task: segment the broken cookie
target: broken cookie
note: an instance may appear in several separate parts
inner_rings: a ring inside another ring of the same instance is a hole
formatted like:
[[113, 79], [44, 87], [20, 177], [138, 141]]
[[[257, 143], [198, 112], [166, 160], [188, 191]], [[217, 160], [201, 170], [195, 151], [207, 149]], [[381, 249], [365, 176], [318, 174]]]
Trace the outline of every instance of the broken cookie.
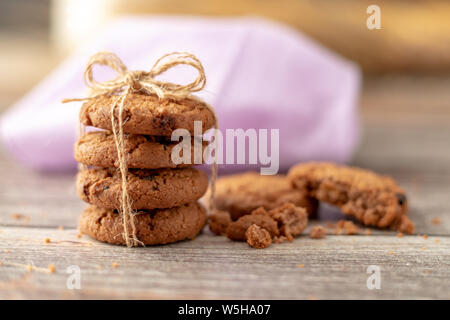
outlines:
[[249, 215], [243, 216], [237, 220], [229, 224], [225, 235], [232, 240], [241, 241], [248, 240], [246, 233], [250, 226], [255, 225], [266, 230], [270, 235], [274, 242], [279, 243], [286, 241], [292, 241], [295, 235], [299, 234], [307, 227], [308, 217], [305, 209], [296, 206], [291, 203], [287, 203], [267, 212], [263, 207], [261, 207], [255, 210]]
[[229, 239], [237, 241], [247, 241], [245, 233], [250, 226], [254, 224], [265, 229], [270, 233], [271, 237], [277, 236], [279, 233], [277, 222], [268, 215], [258, 214], [252, 214], [243, 216], [236, 221], [232, 222], [228, 227], [226, 231], [226, 234]]
[[218, 179], [216, 185], [215, 200], [215, 204], [218, 209], [230, 212], [231, 218], [235, 220], [244, 215], [249, 214], [257, 208], [262, 207], [267, 210], [271, 210], [285, 203], [289, 202], [297, 206], [305, 208], [311, 217], [316, 213], [317, 207], [317, 200], [311, 198], [292, 188], [289, 179], [283, 175], [272, 175], [274, 176], [261, 175], [255, 172], [247, 172], [247, 173], [231, 175]]
[[287, 241], [292, 241], [294, 236], [299, 234], [306, 228], [308, 221], [308, 216], [305, 209], [294, 205], [291, 203], [286, 203], [282, 205], [267, 212], [270, 217], [277, 221], [280, 235], [286, 237]]
[[262, 228], [255, 224], [252, 224], [246, 231], [245, 235], [247, 240], [247, 242], [251, 247], [256, 248], [267, 248], [272, 242], [272, 238], [270, 234], [266, 229]]
[[293, 186], [302, 194], [307, 194], [311, 197], [338, 207], [345, 214], [352, 216], [365, 225], [383, 228], [394, 228], [403, 232], [412, 233], [414, 229], [412, 223], [405, 215], [408, 209], [406, 194], [395, 182], [392, 178], [376, 174], [370, 171], [357, 168], [342, 166], [330, 163], [316, 163], [312, 162], [295, 166], [289, 172], [288, 176]]

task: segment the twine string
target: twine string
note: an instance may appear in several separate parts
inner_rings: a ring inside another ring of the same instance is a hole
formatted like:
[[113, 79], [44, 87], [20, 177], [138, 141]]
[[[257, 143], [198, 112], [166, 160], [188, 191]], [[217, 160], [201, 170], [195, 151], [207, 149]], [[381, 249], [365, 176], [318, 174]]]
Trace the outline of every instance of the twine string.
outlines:
[[[131, 201], [128, 191], [127, 175], [128, 171], [125, 148], [123, 126], [123, 114], [124, 106], [129, 95], [134, 92], [141, 92], [147, 94], [155, 94], [160, 99], [167, 99], [180, 100], [188, 98], [201, 102], [199, 105], [208, 109], [213, 115], [215, 123], [214, 128], [218, 129], [218, 120], [213, 108], [198, 98], [190, 94], [202, 90], [206, 84], [206, 77], [202, 64], [194, 55], [184, 52], [173, 52], [164, 55], [157, 60], [149, 71], [130, 71], [116, 54], [108, 52], [98, 52], [91, 57], [84, 72], [84, 82], [90, 90], [90, 96], [85, 98], [65, 99], [61, 102], [86, 101], [102, 96], [116, 96], [110, 108], [112, 130], [117, 153], [121, 178], [121, 203], [119, 211], [122, 217], [123, 227], [123, 236], [128, 247], [143, 245], [137, 238]], [[155, 78], [168, 70], [179, 65], [185, 65], [193, 67], [198, 73], [196, 78], [190, 83], [183, 85], [158, 80]], [[112, 80], [98, 81], [94, 78], [93, 72], [94, 66], [105, 66], [110, 68], [118, 74]], [[218, 170], [216, 158], [217, 152], [217, 141], [211, 175], [211, 189], [209, 205], [209, 209], [212, 213], [215, 209], [214, 203], [215, 185]], [[80, 134], [84, 134], [84, 126], [80, 125]]]

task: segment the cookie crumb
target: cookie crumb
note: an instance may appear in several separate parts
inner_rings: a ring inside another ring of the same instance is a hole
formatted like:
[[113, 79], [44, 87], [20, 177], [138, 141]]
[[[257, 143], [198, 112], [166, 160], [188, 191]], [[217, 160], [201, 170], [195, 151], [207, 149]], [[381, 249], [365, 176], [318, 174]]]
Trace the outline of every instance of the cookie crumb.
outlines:
[[405, 235], [401, 232], [398, 232], [397, 235], [398, 238], [401, 238]]
[[226, 235], [229, 239], [237, 241], [246, 241], [247, 239], [245, 234], [247, 230], [250, 226], [254, 224], [264, 229], [270, 233], [271, 237], [279, 236], [279, 231], [278, 226], [276, 221], [266, 214], [265, 214], [253, 213], [249, 215], [245, 215], [241, 217], [237, 220], [229, 224], [226, 231]]
[[77, 238], [79, 239], [82, 238], [82, 233], [81, 232], [77, 234]]
[[304, 264], [298, 264], [297, 267], [300, 268], [304, 268]]
[[226, 234], [226, 232], [228, 225], [232, 222], [231, 219], [229, 212], [225, 211], [217, 210], [215, 213], [210, 216], [209, 217], [209, 228], [214, 234], [218, 235], [222, 235]]
[[369, 236], [370, 234], [371, 236], [371, 229], [370, 228], [366, 228], [365, 231], [365, 235]]
[[247, 239], [247, 242], [251, 247], [256, 248], [267, 248], [272, 243], [272, 239], [270, 234], [266, 229], [262, 228], [255, 224], [252, 224], [246, 231], [245, 235]]
[[55, 268], [54, 264], [49, 264], [48, 267], [48, 269], [50, 273], [54, 273], [56, 270], [56, 266]]
[[339, 229], [341, 235], [343, 231], [344, 231], [346, 235], [355, 235], [359, 233], [359, 229], [358, 228], [352, 221], [344, 220], [339, 220], [337, 224], [338, 231]]
[[389, 250], [389, 255], [393, 255], [394, 253], [395, 252], [391, 250], [390, 252]]
[[310, 238], [315, 239], [321, 239], [325, 237], [327, 232], [326, 233], [326, 229], [321, 226], [315, 226], [313, 227], [312, 227], [309, 234]]
[[306, 228], [308, 221], [308, 217], [305, 209], [301, 207], [298, 207], [291, 203], [286, 203], [267, 212], [264, 207], [260, 207], [252, 211], [250, 215], [241, 216], [238, 220], [231, 222], [226, 229], [226, 235], [229, 239], [239, 241], [246, 241], [247, 239], [245, 234], [248, 228], [253, 224], [267, 231], [271, 238], [271, 242], [280, 243], [286, 241], [293, 241], [295, 235], [299, 234]]
[[308, 219], [308, 215], [305, 209], [301, 207], [296, 206], [291, 203], [286, 203], [273, 209], [268, 212], [269, 216], [277, 222], [279, 230], [280, 235], [285, 236], [288, 241], [293, 241], [294, 236], [299, 234], [307, 227]]
[[432, 219], [432, 223], [435, 225], [440, 225], [441, 223], [441, 219], [437, 217]]
[[424, 240], [428, 239], [428, 235], [424, 234], [423, 237], [423, 239], [426, 239]]
[[58, 226], [58, 230], [64, 230], [64, 226]]
[[400, 220], [400, 222], [397, 229], [400, 233], [401, 232], [408, 234], [413, 234], [415, 227], [413, 223], [407, 216], [403, 215]]
[[289, 240], [284, 236], [275, 236], [273, 239], [273, 243], [283, 243]]
[[15, 220], [21, 220], [26, 218], [26, 216], [22, 214], [18, 213], [13, 213], [12, 215], [11, 213], [11, 218]]
[[118, 263], [117, 262], [113, 262], [112, 264], [112, 268], [116, 269], [118, 267]]
[[44, 242], [47, 244], [51, 242], [51, 239], [47, 237], [47, 238], [44, 239]]

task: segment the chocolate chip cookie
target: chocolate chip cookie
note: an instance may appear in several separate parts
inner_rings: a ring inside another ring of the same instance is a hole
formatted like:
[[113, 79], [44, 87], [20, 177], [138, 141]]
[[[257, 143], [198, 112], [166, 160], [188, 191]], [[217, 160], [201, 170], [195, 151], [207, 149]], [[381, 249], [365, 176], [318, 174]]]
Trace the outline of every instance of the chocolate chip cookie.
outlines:
[[250, 172], [241, 174], [231, 175], [218, 179], [216, 186], [216, 198], [215, 202], [217, 209], [229, 212], [233, 221], [244, 215], [250, 214], [254, 210], [260, 207], [270, 210], [289, 202], [297, 206], [304, 207], [310, 216], [315, 214], [317, 209], [317, 200], [310, 197], [305, 193], [300, 192], [297, 190], [293, 189], [288, 179], [283, 175], [275, 175], [271, 176], [265, 175], [261, 175], [255, 172]]
[[[194, 168], [181, 168], [179, 169], [161, 169], [157, 170], [141, 169], [129, 169], [127, 177], [128, 185], [128, 192], [132, 202], [132, 209], [144, 209], [167, 208], [177, 206], [197, 200], [206, 192], [208, 185], [208, 179], [205, 173]], [[77, 178], [77, 189], [81, 199], [91, 204], [101, 207], [111, 209], [120, 208], [121, 192], [121, 179], [120, 170], [113, 168], [92, 168], [79, 171]]]
[[[215, 121], [214, 115], [203, 103], [196, 100], [186, 98], [179, 101], [168, 99], [160, 99], [155, 95], [151, 95], [136, 93], [131, 93], [125, 101], [123, 113], [123, 127], [124, 133], [140, 134], [160, 136], [170, 136], [175, 129], [182, 128], [188, 130], [193, 136], [194, 132], [194, 121], [201, 121], [203, 132], [214, 126]], [[97, 127], [103, 129], [112, 130], [111, 115], [111, 105], [116, 102], [117, 96], [101, 96], [83, 103], [80, 113], [80, 120], [84, 125]]]
[[[169, 137], [125, 134], [124, 139], [125, 153], [128, 168], [154, 169], [184, 167], [194, 164], [194, 143], [192, 140], [191, 151], [191, 164], [176, 164], [172, 161], [171, 156], [172, 150], [178, 142], [172, 142]], [[79, 162], [88, 165], [100, 167], [119, 167], [116, 147], [113, 134], [108, 131], [101, 131], [97, 132], [90, 132], [82, 136], [75, 144], [75, 159]], [[201, 146], [200, 151], [203, 155], [203, 146]], [[184, 154], [181, 149], [180, 158]]]
[[[204, 227], [206, 220], [206, 213], [204, 208], [196, 202], [192, 202], [181, 206], [168, 209], [140, 210], [135, 213], [134, 219], [136, 230], [136, 235], [139, 241], [146, 245], [154, 245], [171, 243], [188, 239], [194, 239]], [[123, 224], [120, 214], [114, 210], [101, 208], [94, 206], [89, 206], [82, 214], [80, 221], [80, 232], [100, 241], [115, 244], [125, 245], [125, 240], [123, 237]]]
[[342, 166], [330, 163], [312, 163], [298, 164], [290, 170], [288, 176], [292, 183], [293, 187], [300, 191], [302, 195], [306, 194], [319, 200], [339, 207], [343, 213], [352, 216], [365, 225], [383, 228], [389, 227], [397, 229], [403, 232], [412, 233], [414, 229], [412, 222], [405, 215], [408, 207], [406, 194], [395, 182], [392, 178], [376, 174], [370, 171], [352, 167]]

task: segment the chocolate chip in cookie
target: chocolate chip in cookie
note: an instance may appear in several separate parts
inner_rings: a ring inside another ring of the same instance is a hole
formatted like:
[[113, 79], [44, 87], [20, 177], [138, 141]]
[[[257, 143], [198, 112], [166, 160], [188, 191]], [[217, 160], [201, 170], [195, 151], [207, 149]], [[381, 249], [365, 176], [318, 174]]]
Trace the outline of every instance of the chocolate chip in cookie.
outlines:
[[[132, 202], [132, 209], [144, 209], [169, 208], [182, 205], [199, 199], [205, 192], [208, 186], [208, 179], [205, 173], [194, 168], [181, 168], [177, 169], [160, 169], [156, 170], [144, 169], [128, 169], [127, 179], [128, 192]], [[120, 204], [122, 192], [121, 179], [120, 171], [114, 168], [91, 168], [82, 170], [78, 173], [77, 180], [77, 187], [80, 197], [85, 201], [89, 203], [100, 207], [112, 209], [120, 208]]]
[[[125, 133], [139, 134], [155, 136], [171, 136], [173, 131], [180, 128], [188, 130], [194, 136], [194, 121], [201, 121], [203, 132], [213, 127], [215, 121], [214, 114], [207, 108], [205, 104], [197, 100], [187, 98], [177, 101], [170, 99], [160, 99], [155, 95], [143, 94], [137, 92], [128, 94], [124, 104], [123, 119], [123, 129]], [[80, 120], [84, 125], [97, 127], [103, 129], [112, 130], [111, 115], [111, 105], [118, 99], [114, 96], [107, 96], [103, 95], [89, 100], [83, 104], [80, 113]]]
[[[140, 210], [135, 213], [134, 220], [136, 231], [136, 235], [139, 241], [146, 245], [150, 245], [165, 244], [195, 238], [202, 230], [206, 222], [206, 212], [204, 208], [196, 202], [192, 202], [181, 206], [167, 209], [144, 210]], [[102, 208], [94, 206], [89, 206], [83, 213], [80, 219], [80, 232], [100, 241], [115, 244], [125, 245], [125, 240], [123, 236], [124, 231], [121, 215], [115, 210]]]
[[[172, 168], [190, 166], [194, 163], [194, 139], [192, 139], [190, 163], [175, 164], [172, 160], [171, 154], [178, 142], [171, 142], [170, 137], [141, 135], [133, 134], [124, 134], [124, 145], [127, 168], [157, 169], [164, 168]], [[117, 152], [113, 134], [108, 131], [96, 131], [84, 134], [76, 143], [74, 149], [74, 155], [76, 160], [81, 163], [92, 166], [108, 168], [115, 167], [119, 167]], [[203, 148], [206, 148], [206, 142], [203, 142]], [[182, 158], [182, 150], [180, 155]]]

